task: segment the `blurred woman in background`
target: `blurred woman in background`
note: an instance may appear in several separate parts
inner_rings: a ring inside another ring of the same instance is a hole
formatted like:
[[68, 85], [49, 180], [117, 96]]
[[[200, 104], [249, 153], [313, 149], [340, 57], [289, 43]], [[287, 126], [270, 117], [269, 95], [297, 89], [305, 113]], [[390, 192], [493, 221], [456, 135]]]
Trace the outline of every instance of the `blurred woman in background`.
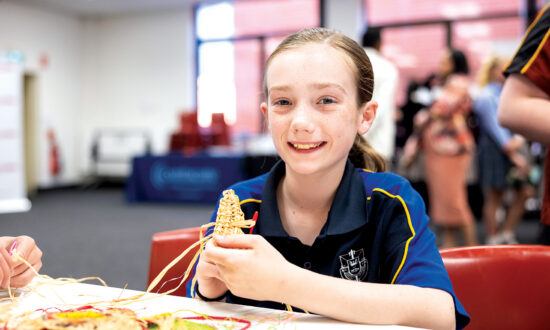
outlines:
[[[498, 124], [497, 112], [500, 96], [505, 78], [501, 71], [508, 60], [502, 57], [490, 56], [478, 72], [478, 83], [481, 90], [479, 94], [475, 99], [473, 110], [478, 120], [480, 127], [478, 153], [480, 181], [484, 194], [483, 215], [486, 232], [486, 244], [518, 244], [515, 235], [515, 230], [524, 213], [526, 200], [534, 194], [534, 188], [527, 178], [531, 167], [526, 156], [527, 152], [527, 144], [523, 137], [512, 133]], [[497, 231], [497, 212], [502, 205], [505, 191], [512, 184], [515, 191], [514, 198], [507, 210], [501, 230]]]
[[456, 233], [461, 232], [465, 245], [476, 245], [477, 241], [474, 218], [468, 203], [466, 176], [471, 163], [475, 145], [473, 136], [467, 124], [467, 117], [471, 111], [471, 100], [469, 92], [470, 83], [467, 77], [469, 71], [466, 57], [463, 52], [453, 49], [447, 49], [442, 55], [438, 71], [432, 89], [435, 100], [428, 110], [419, 111], [415, 119], [424, 150], [426, 177], [429, 198], [430, 216], [433, 222], [441, 228], [441, 248], [457, 246]]

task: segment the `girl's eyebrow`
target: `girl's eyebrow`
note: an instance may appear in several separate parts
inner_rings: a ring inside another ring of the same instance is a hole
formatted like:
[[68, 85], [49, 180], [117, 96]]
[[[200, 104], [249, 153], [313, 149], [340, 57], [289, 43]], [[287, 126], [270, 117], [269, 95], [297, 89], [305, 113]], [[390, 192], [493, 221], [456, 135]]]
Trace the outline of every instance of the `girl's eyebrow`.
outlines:
[[281, 86], [273, 86], [268, 89], [268, 94], [271, 94], [272, 91], [289, 91], [291, 88], [289, 86], [283, 85], [279, 85]]
[[315, 83], [317, 84], [313, 84], [312, 86], [318, 89], [331, 88], [335, 88], [341, 91], [342, 93], [347, 94], [346, 90], [340, 85], [335, 83]]
[[[311, 85], [313, 87], [317, 89], [331, 88], [335, 88], [341, 91], [342, 93], [347, 94], [346, 90], [340, 85], [335, 83], [331, 83], [327, 82], [328, 83], [315, 83]], [[273, 86], [268, 89], [268, 94], [271, 94], [272, 91], [287, 91], [291, 90], [290, 86], [285, 85], [282, 85], [278, 86]]]

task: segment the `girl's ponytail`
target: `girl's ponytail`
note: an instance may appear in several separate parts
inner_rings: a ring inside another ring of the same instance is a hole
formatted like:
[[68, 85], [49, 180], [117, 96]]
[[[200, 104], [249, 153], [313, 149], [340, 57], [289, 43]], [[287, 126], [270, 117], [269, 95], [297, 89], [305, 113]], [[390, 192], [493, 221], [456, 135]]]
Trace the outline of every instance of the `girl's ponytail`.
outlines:
[[378, 172], [384, 172], [386, 169], [386, 164], [384, 158], [370, 146], [366, 139], [362, 135], [356, 134], [355, 140], [351, 149], [349, 153], [348, 157], [355, 167], [359, 168], [363, 168], [371, 171]]

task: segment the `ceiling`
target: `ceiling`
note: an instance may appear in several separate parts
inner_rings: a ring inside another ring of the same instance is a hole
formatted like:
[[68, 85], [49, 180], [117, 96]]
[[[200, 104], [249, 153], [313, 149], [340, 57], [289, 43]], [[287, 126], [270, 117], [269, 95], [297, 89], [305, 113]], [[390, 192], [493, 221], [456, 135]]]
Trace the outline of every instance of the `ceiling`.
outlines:
[[54, 10], [86, 17], [147, 11], [158, 10], [167, 10], [177, 8], [186, 7], [205, 0], [4, 0], [2, 1], [37, 7], [46, 8]]

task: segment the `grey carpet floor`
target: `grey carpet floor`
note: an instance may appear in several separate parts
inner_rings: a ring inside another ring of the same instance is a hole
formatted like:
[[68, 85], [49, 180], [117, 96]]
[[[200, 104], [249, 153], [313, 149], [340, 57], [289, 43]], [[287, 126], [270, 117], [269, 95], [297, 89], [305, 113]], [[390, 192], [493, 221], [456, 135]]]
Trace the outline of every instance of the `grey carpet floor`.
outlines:
[[[35, 238], [44, 253], [43, 260], [44, 265], [40, 272], [53, 277], [66, 277], [79, 278], [98, 275], [112, 287], [123, 287], [126, 283], [129, 289], [142, 290], [146, 288], [152, 235], [157, 232], [181, 228], [192, 227], [207, 223], [215, 205], [152, 204], [154, 203], [130, 204], [125, 201], [122, 188], [110, 188], [53, 190], [40, 192], [31, 199], [33, 205], [31, 211], [26, 213], [0, 214], [0, 235], [17, 235], [26, 234]], [[538, 228], [538, 221], [529, 220], [521, 223], [517, 231], [518, 241], [525, 244], [535, 244]], [[478, 221], [478, 235], [482, 243], [484, 233], [482, 224]]]

